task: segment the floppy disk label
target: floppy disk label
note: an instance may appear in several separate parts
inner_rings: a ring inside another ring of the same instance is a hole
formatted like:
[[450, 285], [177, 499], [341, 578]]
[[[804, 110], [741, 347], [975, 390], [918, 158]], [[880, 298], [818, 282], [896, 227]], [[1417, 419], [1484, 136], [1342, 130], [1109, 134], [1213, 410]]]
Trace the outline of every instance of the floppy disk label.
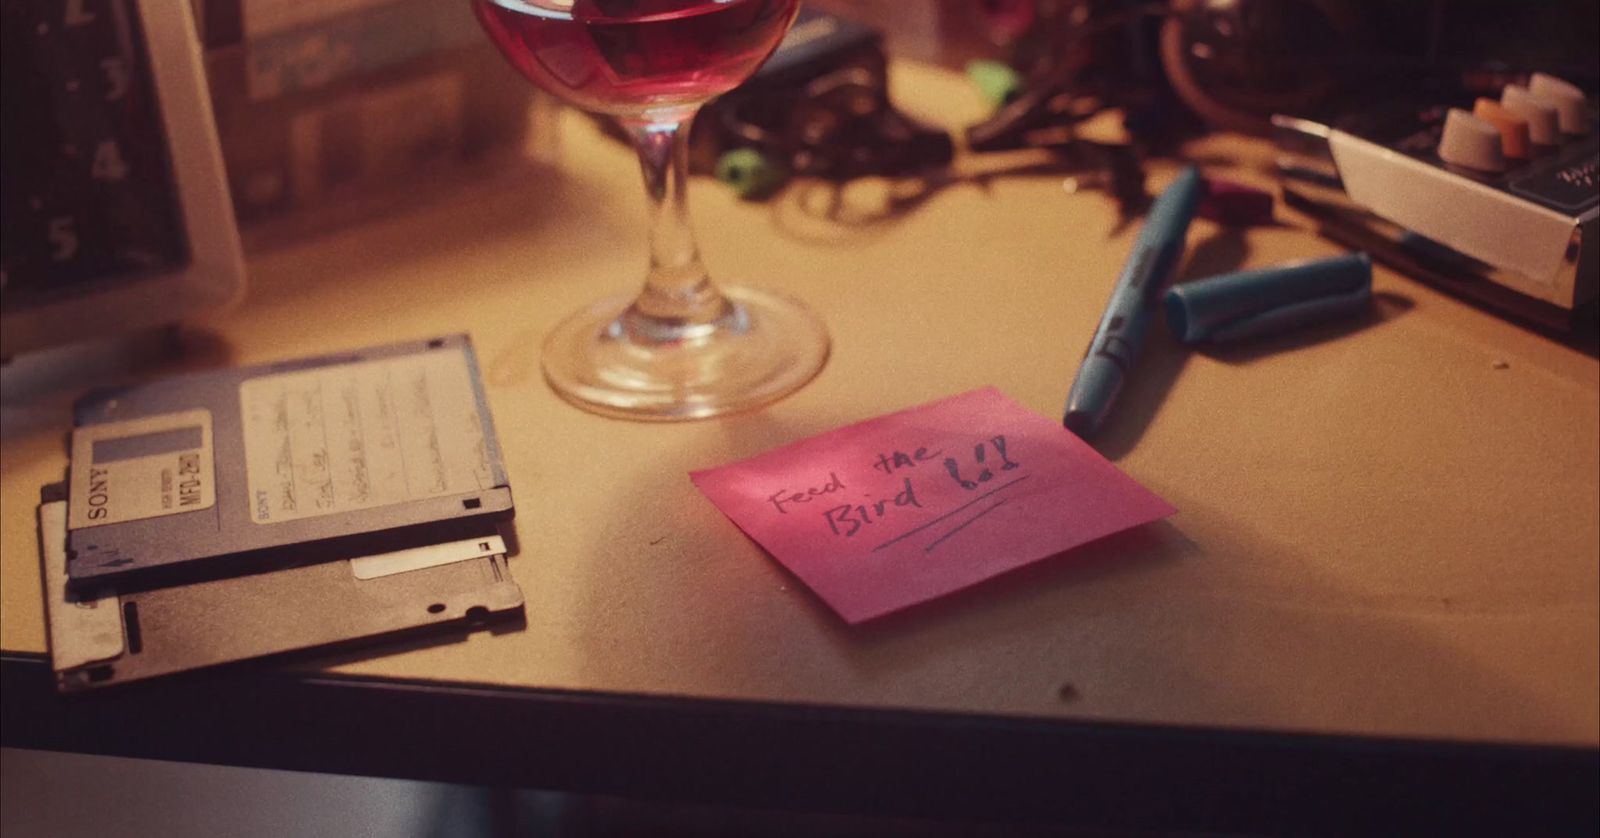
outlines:
[[77, 529], [211, 509], [217, 500], [211, 413], [204, 408], [191, 410], [76, 428], [72, 436], [69, 527]]
[[461, 349], [384, 358], [268, 375], [245, 380], [239, 387], [251, 521], [261, 524], [298, 520], [446, 495], [472, 493], [497, 485], [466, 353]]

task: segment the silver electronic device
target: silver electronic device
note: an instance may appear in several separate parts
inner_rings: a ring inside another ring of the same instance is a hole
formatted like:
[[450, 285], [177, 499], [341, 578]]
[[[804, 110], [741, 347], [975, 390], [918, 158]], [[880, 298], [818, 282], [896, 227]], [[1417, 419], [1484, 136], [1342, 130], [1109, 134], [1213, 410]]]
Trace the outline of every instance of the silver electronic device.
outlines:
[[1437, 282], [1551, 331], [1568, 332], [1592, 316], [1600, 289], [1600, 155], [1600, 137], [1592, 100], [1572, 84], [1537, 72], [1523, 84], [1507, 83], [1498, 97], [1454, 102], [1396, 103], [1355, 113], [1329, 124], [1279, 115], [1273, 121], [1285, 202], [1322, 220], [1328, 235], [1369, 250], [1407, 272]]

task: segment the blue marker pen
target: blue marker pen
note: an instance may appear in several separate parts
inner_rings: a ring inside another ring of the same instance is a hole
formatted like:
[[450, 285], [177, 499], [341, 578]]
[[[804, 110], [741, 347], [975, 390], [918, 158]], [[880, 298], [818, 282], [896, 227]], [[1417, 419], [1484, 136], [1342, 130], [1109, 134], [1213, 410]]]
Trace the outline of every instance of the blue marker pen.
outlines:
[[1116, 283], [1103, 316], [1071, 388], [1062, 424], [1082, 437], [1092, 435], [1104, 419], [1135, 362], [1162, 291], [1169, 282], [1182, 257], [1187, 231], [1205, 189], [1197, 168], [1190, 166], [1156, 199], [1135, 242], [1128, 261]]

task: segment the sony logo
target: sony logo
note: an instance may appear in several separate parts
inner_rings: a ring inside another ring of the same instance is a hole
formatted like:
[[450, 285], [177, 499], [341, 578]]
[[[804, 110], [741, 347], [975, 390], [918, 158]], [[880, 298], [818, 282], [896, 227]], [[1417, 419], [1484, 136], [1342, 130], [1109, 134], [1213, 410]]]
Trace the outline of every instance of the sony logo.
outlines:
[[110, 513], [107, 507], [109, 500], [109, 470], [104, 468], [97, 468], [91, 467], [89, 471], [89, 481], [87, 499], [88, 508], [87, 517], [91, 520], [98, 520], [107, 518]]

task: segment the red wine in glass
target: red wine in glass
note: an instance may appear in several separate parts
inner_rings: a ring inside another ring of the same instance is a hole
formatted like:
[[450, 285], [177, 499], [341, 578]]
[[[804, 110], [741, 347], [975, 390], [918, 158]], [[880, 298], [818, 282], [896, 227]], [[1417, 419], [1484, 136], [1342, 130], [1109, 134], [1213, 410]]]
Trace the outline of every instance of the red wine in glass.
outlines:
[[794, 16], [799, 0], [474, 0], [475, 11], [487, 32], [507, 59], [534, 83], [587, 110], [625, 116], [658, 111], [687, 110], [729, 90], [750, 76], [778, 45]]
[[827, 359], [830, 341], [823, 323], [801, 303], [781, 294], [747, 286], [713, 284], [699, 256], [688, 217], [687, 127], [699, 106], [748, 79], [776, 48], [796, 16], [799, 0], [470, 0], [484, 28], [504, 56], [533, 83], [583, 109], [616, 117], [638, 152], [649, 208], [649, 265], [643, 289], [634, 295], [603, 300], [568, 316], [547, 335], [541, 360], [545, 378], [556, 393], [586, 410], [614, 417], [650, 420], [696, 419], [760, 407], [798, 389], [815, 376]]

